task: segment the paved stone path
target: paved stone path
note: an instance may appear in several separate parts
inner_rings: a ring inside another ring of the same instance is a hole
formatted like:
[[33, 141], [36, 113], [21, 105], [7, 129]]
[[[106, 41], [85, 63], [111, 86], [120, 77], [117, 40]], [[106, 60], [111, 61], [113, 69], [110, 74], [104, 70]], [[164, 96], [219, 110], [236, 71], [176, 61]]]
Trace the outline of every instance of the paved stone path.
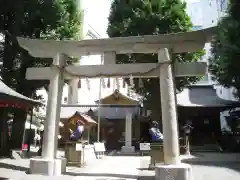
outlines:
[[[147, 168], [149, 161], [149, 157], [119, 156], [108, 156], [102, 159], [92, 161], [88, 166], [83, 168], [69, 167], [67, 169], [67, 173], [60, 177], [52, 177], [50, 178], [46, 176], [36, 175], [26, 175], [25, 172], [28, 168], [29, 164], [29, 160], [27, 159], [14, 160], [10, 159], [0, 159], [0, 177], [5, 177], [14, 180], [81, 180], [134, 180], [138, 179], [145, 180], [153, 180], [154, 173], [153, 171], [143, 170]], [[194, 180], [240, 180], [240, 154], [224, 154], [204, 153], [200, 153], [196, 156], [191, 158], [181, 157], [188, 163], [192, 164]], [[139, 179], [138, 176], [143, 176]]]
[[239, 180], [240, 178], [240, 154], [236, 154], [232, 153], [233, 154], [212, 153], [197, 153], [196, 156], [191, 159], [185, 159], [184, 161], [192, 165], [193, 170], [193, 174], [194, 180]]
[[193, 168], [193, 174], [194, 180], [239, 180], [240, 178], [240, 164], [237, 165], [238, 170], [237, 171], [231, 168], [236, 167], [235, 165], [225, 164], [226, 166], [227, 167], [209, 166], [204, 165], [206, 166], [200, 165], [202, 166], [196, 165], [194, 165]]

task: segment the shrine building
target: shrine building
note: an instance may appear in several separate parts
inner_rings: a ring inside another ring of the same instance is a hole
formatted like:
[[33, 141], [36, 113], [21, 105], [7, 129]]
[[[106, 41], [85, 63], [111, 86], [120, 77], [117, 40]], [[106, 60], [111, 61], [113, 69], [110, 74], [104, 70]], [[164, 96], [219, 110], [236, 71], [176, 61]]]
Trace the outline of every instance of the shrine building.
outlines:
[[[98, 100], [95, 103], [97, 104], [87, 105], [62, 105], [61, 112], [61, 119], [68, 117], [76, 113], [77, 112], [90, 115], [94, 120], [98, 120], [98, 114], [100, 117], [100, 122], [97, 121], [97, 123], [100, 123], [100, 141], [104, 141], [108, 150], [119, 149], [125, 144], [125, 138], [132, 140], [131, 144], [136, 148], [138, 147], [137, 142], [140, 138], [140, 115], [141, 107], [139, 102], [123, 94], [116, 89], [113, 93], [105, 97], [100, 100], [100, 106]], [[95, 142], [97, 139], [97, 126], [94, 126], [90, 133], [90, 141]], [[130, 123], [126, 123], [126, 118], [131, 118]], [[126, 130], [127, 126], [131, 127], [131, 131]]]

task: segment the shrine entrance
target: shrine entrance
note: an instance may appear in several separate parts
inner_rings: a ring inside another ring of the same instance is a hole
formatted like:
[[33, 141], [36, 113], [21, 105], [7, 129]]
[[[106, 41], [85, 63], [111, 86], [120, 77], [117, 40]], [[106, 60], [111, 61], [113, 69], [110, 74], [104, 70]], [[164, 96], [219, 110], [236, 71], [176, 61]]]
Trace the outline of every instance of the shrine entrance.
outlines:
[[[101, 140], [105, 141], [106, 149], [109, 150], [120, 150], [126, 146], [127, 140], [131, 140], [131, 144], [136, 148], [135, 139], [139, 139], [139, 133], [137, 133], [139, 129], [138, 118], [140, 110], [140, 106], [139, 102], [129, 97], [122, 94], [119, 90], [115, 90], [113, 93], [101, 99], [100, 100], [101, 107], [100, 111], [101, 121], [100, 125], [100, 129], [103, 130]], [[131, 121], [127, 123], [127, 113], [131, 114]], [[129, 124], [131, 129], [131, 133], [127, 128]], [[98, 104], [100, 101], [95, 102]]]
[[107, 126], [103, 128], [105, 140], [104, 140], [106, 148], [108, 151], [117, 150], [121, 149], [121, 147], [119, 143], [119, 141], [122, 137], [122, 133], [123, 133], [122, 129], [124, 128], [123, 123], [120, 122], [123, 120], [117, 120], [117, 122], [112, 123], [107, 125]]
[[[44, 135], [42, 157], [30, 160], [30, 173], [38, 173], [50, 175], [60, 175], [65, 170], [63, 161], [56, 156], [57, 144], [58, 126], [61, 106], [61, 102], [64, 79], [107, 77], [121, 77], [156, 78], [160, 78], [162, 123], [164, 138], [164, 165], [156, 167], [156, 178], [160, 180], [160, 173], [162, 178], [166, 178], [170, 176], [175, 177], [178, 173], [178, 179], [185, 180], [190, 177], [191, 169], [189, 165], [181, 164], [179, 153], [178, 123], [177, 122], [176, 103], [174, 77], [193, 76], [204, 76], [207, 72], [207, 64], [204, 62], [188, 62], [184, 63], [174, 62], [171, 59], [171, 53], [196, 52], [202, 49], [207, 41], [208, 43], [212, 38], [215, 28], [210, 28], [204, 30], [173, 34], [115, 38], [75, 41], [63, 41], [43, 40], [18, 38], [19, 45], [27, 50], [32, 56], [42, 58], [53, 58], [52, 67], [36, 68], [28, 68], [26, 75], [26, 79], [49, 79], [50, 83]], [[128, 64], [116, 64], [116, 54], [128, 54], [130, 53], [154, 53], [158, 54], [158, 63]], [[104, 54], [104, 65], [76, 66], [67, 66], [66, 63], [69, 57], [78, 57], [91, 54]], [[126, 130], [131, 134], [131, 114], [127, 112], [126, 123]], [[132, 145], [129, 136], [126, 140], [126, 149], [131, 149]]]

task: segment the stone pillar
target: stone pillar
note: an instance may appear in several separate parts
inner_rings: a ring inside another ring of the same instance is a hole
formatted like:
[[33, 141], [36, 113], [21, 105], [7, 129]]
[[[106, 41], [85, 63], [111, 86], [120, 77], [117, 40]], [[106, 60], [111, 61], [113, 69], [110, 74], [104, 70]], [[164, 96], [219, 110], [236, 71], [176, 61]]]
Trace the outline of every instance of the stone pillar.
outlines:
[[122, 152], [125, 153], [133, 153], [135, 151], [135, 147], [133, 146], [132, 145], [132, 115], [131, 113], [127, 113], [126, 117], [125, 126], [125, 146], [122, 147]]
[[[64, 75], [62, 71], [60, 74], [61, 78], [59, 87], [58, 92], [58, 100], [56, 112], [56, 119], [55, 123], [56, 127], [55, 136], [56, 137], [54, 150], [55, 158], [56, 160], [60, 160], [61, 162], [61, 172], [65, 172], [66, 170], [67, 161], [66, 158], [58, 156], [58, 138], [60, 125], [59, 127], [60, 120], [61, 108], [62, 103], [63, 89], [65, 83], [64, 82]], [[62, 58], [61, 66], [64, 66], [65, 64], [65, 59], [69, 57], [65, 57], [65, 55], [61, 54], [60, 57], [60, 61]], [[56, 167], [55, 169], [57, 169]]]
[[164, 164], [166, 165], [157, 166], [155, 170], [155, 180], [165, 179], [186, 180], [191, 180], [191, 169], [190, 165], [181, 164], [180, 160], [178, 131], [177, 114], [176, 106], [174, 85], [172, 69], [172, 63], [169, 56], [168, 50], [167, 48], [159, 50], [158, 55], [158, 61], [162, 63], [166, 62], [160, 66], [160, 87], [161, 99], [162, 117], [162, 121], [164, 140]]
[[47, 106], [46, 119], [44, 123], [44, 133], [42, 149], [42, 157], [33, 159], [30, 160], [30, 173], [35, 174], [43, 174], [52, 176], [53, 175], [60, 175], [62, 171], [62, 160], [56, 158], [56, 148], [58, 139], [57, 135], [59, 131], [59, 123], [61, 103], [60, 98], [62, 94], [63, 88], [63, 72], [61, 69], [65, 64], [64, 55], [57, 55], [53, 61], [53, 65], [58, 67], [53, 67], [52, 70], [53, 74], [50, 81]]
[[128, 113], [126, 116], [125, 129], [125, 146], [129, 146], [128, 147], [132, 146], [132, 115]]
[[[56, 114], [56, 119], [55, 123], [56, 129], [55, 135], [57, 138], [59, 134], [59, 130], [60, 126], [59, 128], [60, 116], [61, 110], [62, 98], [63, 94], [64, 80], [63, 74], [61, 71], [60, 76], [61, 76], [59, 84], [57, 104], [58, 104], [57, 107], [56, 112], [57, 116]], [[58, 141], [57, 139], [55, 142], [55, 152], [54, 152], [56, 159], [57, 157]], [[64, 59], [68, 57], [64, 57], [66, 56], [62, 54], [60, 56], [60, 60], [61, 58], [63, 62], [60, 62], [63, 64], [60, 66], [64, 66], [65, 64]], [[51, 88], [49, 85], [49, 89]]]
[[158, 52], [158, 60], [159, 62], [163, 62], [165, 61], [167, 63], [162, 64], [160, 70], [160, 88], [161, 98], [162, 118], [162, 122], [164, 137], [164, 160], [165, 164], [176, 164], [180, 163], [179, 154], [179, 153], [178, 130], [176, 109], [175, 96], [174, 91], [175, 93], [174, 87], [172, 71], [172, 66], [167, 49], [163, 49]]

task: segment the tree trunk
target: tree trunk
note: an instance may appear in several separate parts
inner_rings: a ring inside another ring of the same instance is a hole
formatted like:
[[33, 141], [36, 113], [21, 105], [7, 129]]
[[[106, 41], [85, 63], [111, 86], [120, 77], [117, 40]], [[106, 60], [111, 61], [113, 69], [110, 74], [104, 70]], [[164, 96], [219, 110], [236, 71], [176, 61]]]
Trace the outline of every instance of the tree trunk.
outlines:
[[8, 121], [8, 112], [6, 108], [1, 108], [0, 115], [1, 120], [0, 123], [0, 157], [10, 157], [9, 138], [8, 129], [7, 119]]
[[[27, 116], [27, 110], [25, 109], [16, 109], [14, 115], [14, 117], [12, 127], [11, 144], [11, 148], [13, 149], [17, 149], [21, 148], [22, 144], [23, 137], [24, 133], [26, 120]], [[29, 64], [30, 66], [32, 62], [29, 62], [29, 55], [25, 52], [21, 54], [20, 58], [22, 63], [19, 72], [19, 76], [18, 83], [16, 87], [16, 91], [19, 93], [24, 95], [28, 97], [31, 97], [32, 92], [31, 91], [32, 88], [30, 88], [25, 78], [26, 70]]]
[[11, 149], [18, 149], [22, 147], [22, 142], [25, 128], [25, 124], [27, 116], [27, 114], [26, 110], [22, 109], [16, 109], [15, 112], [12, 127], [11, 141], [10, 139], [11, 145]]

